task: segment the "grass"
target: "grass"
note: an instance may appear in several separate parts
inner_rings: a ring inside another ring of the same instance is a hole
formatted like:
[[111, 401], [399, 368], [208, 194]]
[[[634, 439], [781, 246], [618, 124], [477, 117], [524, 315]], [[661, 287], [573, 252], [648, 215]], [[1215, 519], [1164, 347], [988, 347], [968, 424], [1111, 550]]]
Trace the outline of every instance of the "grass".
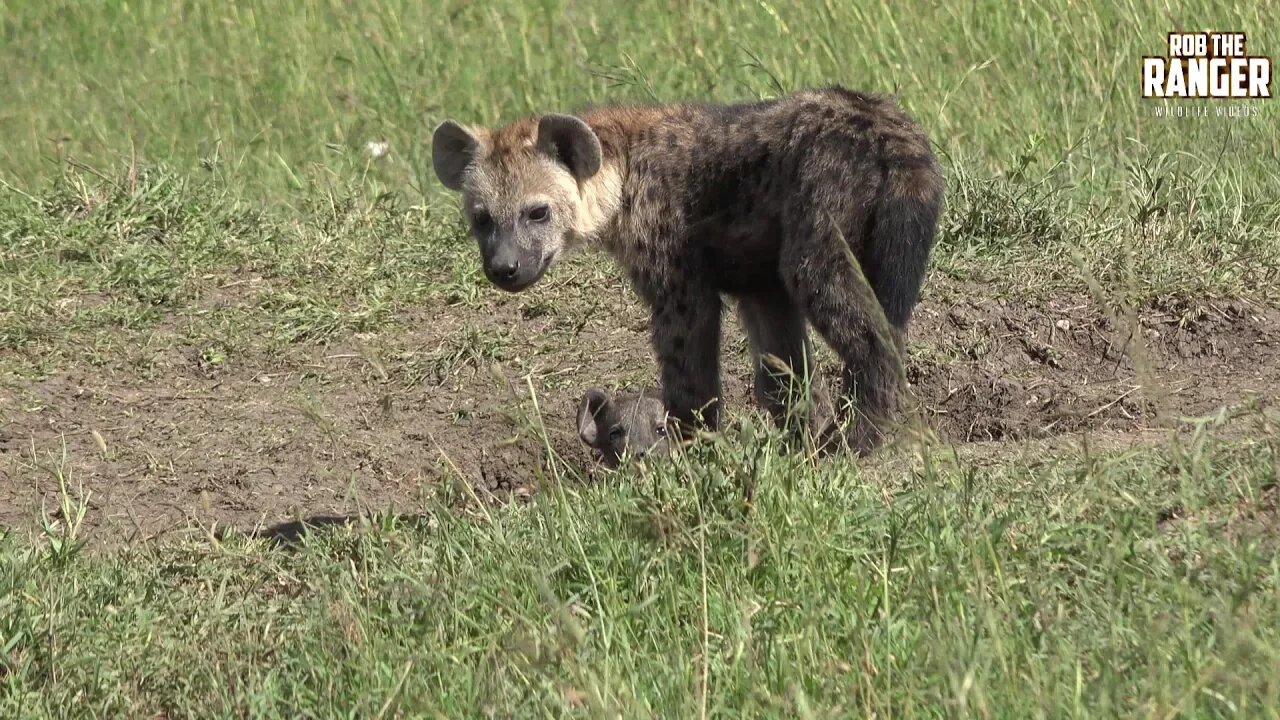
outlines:
[[[434, 428], [431, 410], [476, 434], [461, 445], [492, 438], [485, 397], [460, 397], [454, 378], [496, 366], [559, 400], [585, 387], [652, 378], [652, 365], [617, 332], [643, 332], [643, 317], [616, 270], [592, 253], [571, 259], [531, 295], [503, 296], [484, 281], [451, 199], [431, 175], [426, 138], [444, 117], [482, 123], [597, 101], [755, 98], [828, 82], [900, 95], [931, 133], [948, 172], [948, 204], [928, 292], [964, 292], [1021, 302], [1073, 293], [1118, 306], [1242, 297], [1273, 304], [1280, 298], [1280, 129], [1271, 100], [1249, 118], [1157, 118], [1137, 92], [1140, 56], [1158, 53], [1169, 29], [1244, 29], [1252, 54], [1270, 54], [1272, 3], [1037, 3], [664, 2], [308, 0], [292, 3], [6, 2], [0, 20], [0, 408], [0, 499], [38, 488], [47, 502], [29, 524], [0, 531], [0, 714], [5, 717], [632, 716], [1275, 717], [1280, 706], [1280, 565], [1276, 564], [1277, 449], [1271, 416], [1182, 421], [1181, 432], [1140, 449], [913, 446], [878, 461], [806, 464], [750, 421], [708, 446], [602, 485], [583, 485], [561, 464], [530, 504], [458, 508], [458, 489], [433, 474], [405, 515], [379, 506], [361, 527], [336, 528], [283, 548], [240, 531], [98, 544], [103, 495], [160, 477], [163, 487], [246, 482], [175, 474], [192, 438], [146, 437], [140, 452], [42, 382], [88, 376], [141, 392], [272, 375], [298, 381], [279, 396], [333, 448], [362, 447], [351, 399], [372, 386], [396, 430]], [[337, 353], [364, 363], [337, 391], [315, 361]], [[165, 472], [112, 473], [133, 460]], [[535, 423], [522, 437], [549, 444], [548, 429]], [[617, 377], [583, 377], [599, 366], [618, 367]], [[157, 434], [143, 405], [132, 422]], [[37, 433], [25, 419], [54, 411]], [[94, 439], [66, 444], [67, 426]], [[351, 476], [357, 497], [372, 469]], [[213, 428], [232, 437], [267, 429]]]
[[311, 536], [283, 549], [244, 535], [146, 545], [105, 555], [78, 552], [66, 542], [30, 546], [11, 536], [0, 548], [0, 634], [7, 642], [0, 707], [7, 718], [89, 713], [106, 716], [522, 716], [576, 714], [615, 717], [771, 716], [1274, 717], [1280, 704], [1280, 569], [1275, 551], [1277, 445], [1271, 440], [1224, 440], [1210, 421], [1175, 445], [1138, 452], [1017, 462], [986, 469], [938, 456], [871, 480], [847, 464], [808, 468], [747, 425], [742, 442], [723, 442], [608, 487], [558, 486], [530, 505], [484, 514], [460, 514], [431, 501], [415, 516], [375, 516], [364, 525]]
[[248, 339], [270, 351], [295, 342], [327, 340], [337, 334], [382, 326], [395, 308], [436, 298], [451, 302], [477, 295], [478, 271], [468, 273], [455, 225], [420, 206], [408, 209], [385, 199], [361, 203], [349, 195], [329, 198], [287, 219], [228, 199], [223, 186], [161, 170], [140, 170], [113, 176], [73, 173], [57, 180], [41, 198], [10, 197], [0, 227], [8, 241], [0, 252], [8, 289], [0, 302], [0, 315], [6, 318], [0, 346], [45, 359], [78, 346], [70, 340], [106, 330], [141, 331], [169, 321], [182, 327], [179, 336], [202, 348], [222, 348], [225, 353], [245, 345]]
[[[0, 122], [6, 141], [0, 160], [10, 183], [46, 176], [52, 158], [117, 159], [133, 147], [144, 159], [180, 158], [187, 172], [209, 167], [256, 195], [273, 199], [306, 198], [312, 185], [357, 178], [375, 189], [440, 194], [424, 160], [426, 130], [446, 116], [481, 122], [525, 112], [616, 99], [741, 98], [832, 81], [888, 92], [900, 86], [905, 102], [957, 160], [989, 172], [1005, 165], [1034, 138], [1038, 163], [1063, 162], [1060, 174], [1089, 191], [1103, 192], [1124, 181], [1132, 161], [1163, 153], [1181, 166], [1214, 165], [1210, 192], [1270, 204], [1279, 144], [1273, 122], [1156, 122], [1138, 95], [1138, 57], [1158, 52], [1169, 27], [1260, 28], [1270, 16], [1267, 5], [1206, 1], [1178, 9], [1148, 0], [1084, 7], [1061, 0], [1018, 9], [998, 3], [864, 7], [821, 0], [806, 3], [649, 1], [620, 5], [555, 1], [490, 3], [305, 0], [285, 10], [263, 2], [218, 5], [11, 3], [3, 21], [10, 100]], [[367, 142], [388, 142], [388, 162], [372, 162]], [[1266, 54], [1266, 34], [1255, 34], [1250, 51]]]

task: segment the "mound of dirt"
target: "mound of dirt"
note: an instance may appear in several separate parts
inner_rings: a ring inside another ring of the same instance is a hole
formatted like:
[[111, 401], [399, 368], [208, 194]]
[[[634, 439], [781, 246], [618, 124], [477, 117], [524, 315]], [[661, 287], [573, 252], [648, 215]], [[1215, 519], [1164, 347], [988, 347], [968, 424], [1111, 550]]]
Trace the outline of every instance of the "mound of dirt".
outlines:
[[947, 306], [923, 304], [912, 328], [912, 344], [920, 348], [909, 365], [908, 378], [928, 422], [943, 439], [954, 442], [991, 441], [1047, 436], [1086, 430], [1126, 431], [1156, 425], [1162, 417], [1205, 413], [1253, 394], [1268, 399], [1280, 388], [1280, 309], [1237, 301], [1191, 305], [1174, 301], [1158, 302], [1127, 317], [1116, 317], [1083, 297], [1061, 297], [1041, 302], [1017, 303], [978, 299], [961, 300]]

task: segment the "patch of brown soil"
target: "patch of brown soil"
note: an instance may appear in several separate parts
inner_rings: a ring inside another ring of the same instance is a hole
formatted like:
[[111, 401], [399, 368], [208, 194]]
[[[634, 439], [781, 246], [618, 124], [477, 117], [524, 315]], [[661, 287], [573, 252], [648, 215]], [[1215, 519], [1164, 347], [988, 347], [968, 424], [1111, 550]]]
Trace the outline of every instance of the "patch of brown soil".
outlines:
[[1042, 302], [1023, 303], [982, 299], [975, 291], [966, 299], [923, 305], [912, 328], [913, 358], [907, 374], [930, 425], [946, 440], [964, 442], [1042, 437], [1085, 430], [1130, 431], [1157, 424], [1159, 419], [1206, 413], [1254, 394], [1264, 400], [1275, 398], [1280, 387], [1280, 309], [1237, 301], [1190, 306], [1174, 302], [1158, 303], [1136, 314], [1136, 331], [1114, 321], [1084, 297], [1061, 297]]
[[[187, 527], [193, 522], [245, 528], [299, 517], [374, 508], [412, 514], [422, 495], [451, 485], [465, 497], [524, 493], [554, 472], [574, 475], [591, 464], [573, 429], [577, 398], [588, 387], [654, 377], [644, 314], [631, 298], [618, 295], [608, 317], [573, 306], [545, 313], [546, 297], [495, 297], [491, 304], [473, 314], [438, 306], [414, 318], [407, 331], [351, 338], [336, 346], [299, 349], [287, 357], [238, 356], [212, 367], [196, 351], [165, 353], [145, 376], [127, 370], [72, 366], [39, 381], [12, 382], [0, 390], [0, 525], [25, 528], [58, 503], [59, 475], [90, 492], [87, 521], [94, 534], [119, 541]], [[983, 299], [977, 288], [947, 286], [922, 303], [913, 326], [910, 380], [925, 417], [943, 439], [957, 443], [1045, 436], [1091, 430], [1124, 433], [1156, 425], [1160, 409], [1171, 415], [1208, 412], [1253, 392], [1270, 401], [1280, 390], [1280, 309], [1237, 302], [1186, 307], [1167, 302], [1143, 309], [1138, 337], [1149, 352], [1151, 376], [1136, 371], [1130, 351], [1135, 341], [1083, 297], [1020, 303]], [[731, 413], [747, 406], [750, 379], [737, 327], [727, 319], [726, 396]]]

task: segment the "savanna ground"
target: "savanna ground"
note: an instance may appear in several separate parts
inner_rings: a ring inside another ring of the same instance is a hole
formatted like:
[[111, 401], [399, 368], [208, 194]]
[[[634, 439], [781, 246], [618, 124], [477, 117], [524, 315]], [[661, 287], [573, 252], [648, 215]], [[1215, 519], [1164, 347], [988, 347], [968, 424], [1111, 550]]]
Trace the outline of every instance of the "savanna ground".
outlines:
[[[1243, 116], [1160, 118], [1138, 97], [1139, 57], [1159, 53], [1168, 29], [1245, 29], [1251, 54], [1274, 54], [1274, 3], [1051, 2], [1020, 10], [1001, 3], [525, 2], [304, 2], [286, 3], [4, 3], [0, 22], [0, 712], [4, 717], [935, 716], [1277, 717], [1280, 706], [1280, 500], [1275, 402], [1280, 395], [1280, 128], [1273, 100], [1250, 104]], [[603, 100], [750, 99], [826, 82], [894, 92], [931, 132], [948, 171], [949, 197], [933, 266], [911, 333], [912, 423], [877, 457], [813, 462], [788, 451], [751, 407], [742, 333], [729, 321], [724, 348], [731, 423], [723, 434], [669, 460], [611, 475], [594, 472], [571, 427], [575, 401], [587, 386], [653, 382], [645, 314], [602, 254], [579, 255], [521, 296], [487, 286], [453, 204], [429, 171], [429, 130], [445, 116], [476, 123]], [[299, 518], [315, 518], [325, 531], [299, 534]]]

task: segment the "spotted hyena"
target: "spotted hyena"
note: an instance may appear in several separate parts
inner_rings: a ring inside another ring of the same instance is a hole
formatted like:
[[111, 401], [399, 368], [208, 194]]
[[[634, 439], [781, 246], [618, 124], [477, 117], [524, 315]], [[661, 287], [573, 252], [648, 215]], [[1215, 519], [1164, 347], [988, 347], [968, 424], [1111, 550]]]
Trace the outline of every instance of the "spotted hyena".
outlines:
[[607, 466], [617, 467], [625, 457], [665, 456], [670, 450], [668, 435], [668, 417], [661, 394], [650, 389], [628, 389], [612, 395], [598, 386], [586, 391], [579, 402], [577, 415], [579, 435], [584, 443], [597, 451]]
[[896, 410], [907, 327], [926, 270], [943, 201], [944, 177], [924, 131], [890, 98], [828, 86], [765, 101], [730, 104], [693, 103], [594, 107], [575, 113], [524, 117], [499, 128], [468, 127], [451, 120], [438, 125], [433, 136], [433, 168], [444, 185], [461, 193], [463, 212], [479, 244], [485, 275], [499, 288], [516, 293], [532, 286], [565, 254], [584, 245], [601, 246], [618, 261], [651, 311], [652, 341], [667, 409], [685, 430], [700, 420], [714, 428], [719, 424], [721, 389], [719, 359], [722, 295], [734, 298], [756, 362], [756, 400], [781, 421], [788, 412], [788, 377], [806, 377], [810, 351], [806, 329], [811, 324], [842, 360], [845, 407], [856, 409], [852, 441], [860, 453], [876, 447]]

